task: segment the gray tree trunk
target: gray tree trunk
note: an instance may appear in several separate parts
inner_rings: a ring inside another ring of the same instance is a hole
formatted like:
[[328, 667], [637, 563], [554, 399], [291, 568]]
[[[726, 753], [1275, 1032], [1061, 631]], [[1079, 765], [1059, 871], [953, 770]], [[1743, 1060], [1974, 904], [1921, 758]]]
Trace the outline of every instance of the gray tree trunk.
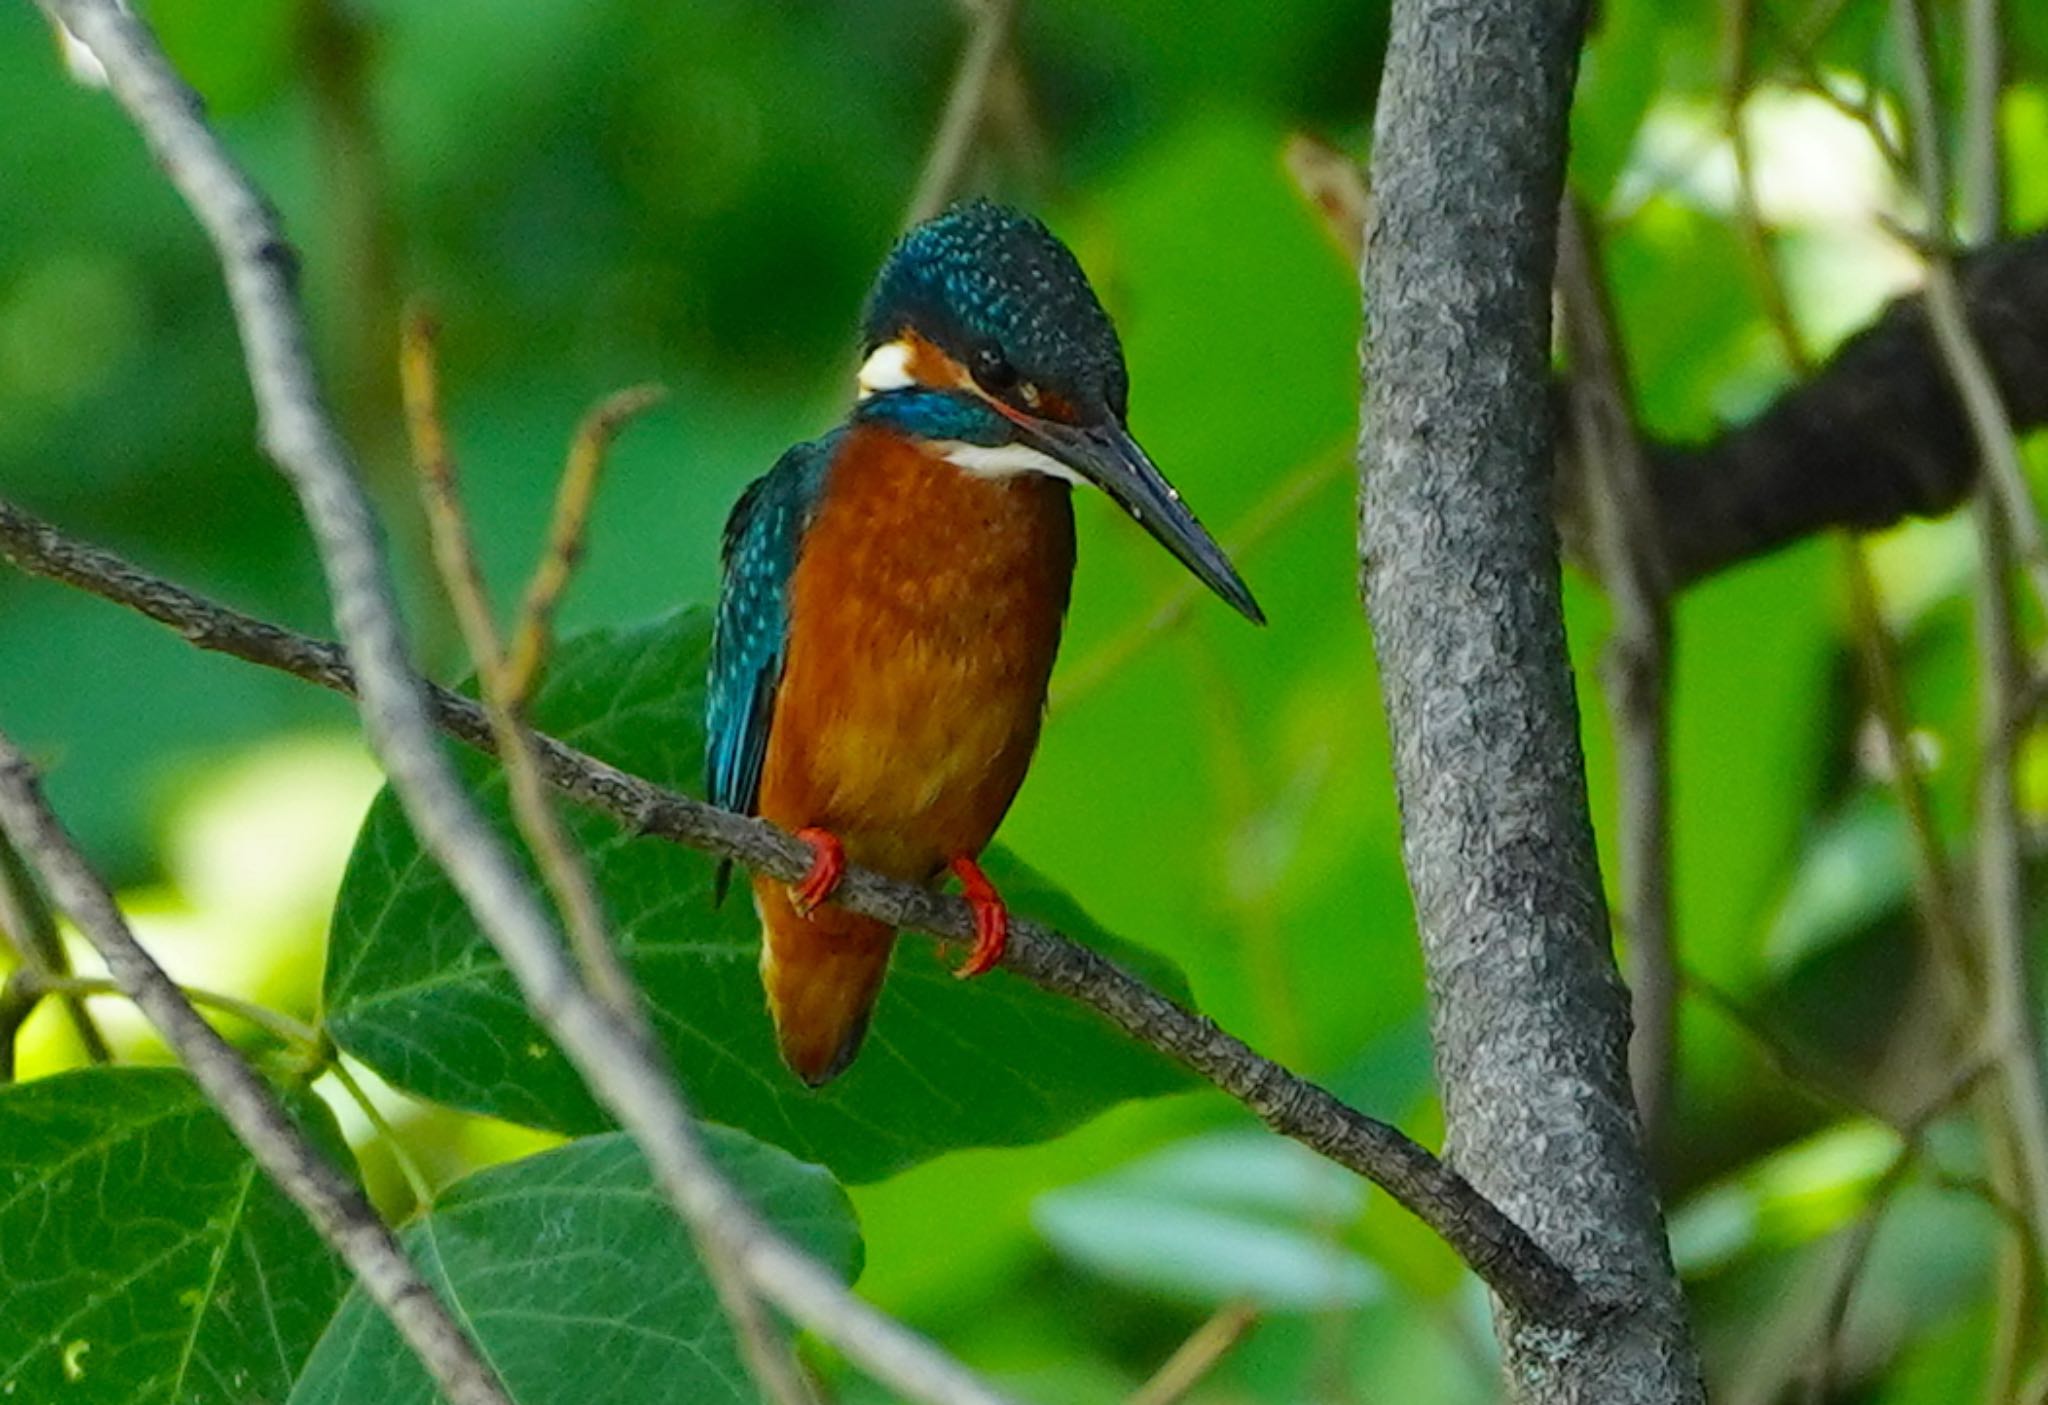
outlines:
[[1512, 1397], [1520, 1402], [1703, 1402], [1704, 1391], [1639, 1134], [1627, 1071], [1628, 1007], [1615, 965], [1586, 802], [1575, 698], [1562, 625], [1557, 545], [1550, 512], [1549, 303], [1569, 104], [1584, 16], [1576, 0], [1396, 0], [1372, 156], [1373, 214], [1363, 269], [1367, 324], [1361, 465], [1361, 561], [1393, 741], [1407, 864], [1426, 964], [1451, 1160], [1613, 1309], [1570, 1331], [1496, 1314]]

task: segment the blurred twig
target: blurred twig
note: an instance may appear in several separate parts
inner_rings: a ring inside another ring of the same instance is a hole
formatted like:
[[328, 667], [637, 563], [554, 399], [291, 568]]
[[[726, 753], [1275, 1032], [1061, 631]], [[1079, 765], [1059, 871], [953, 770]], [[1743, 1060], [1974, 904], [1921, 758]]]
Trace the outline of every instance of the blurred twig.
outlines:
[[[435, 326], [430, 316], [415, 310], [405, 317], [401, 333], [401, 382], [437, 567], [480, 679], [483, 702], [507, 779], [515, 825], [538, 864], [591, 990], [648, 1046], [654, 1044], [630, 976], [615, 951], [596, 886], [545, 785], [530, 733], [519, 717], [523, 686], [514, 679], [495, 626], [460, 493], [455, 460], [448, 446], [440, 402]], [[777, 1324], [767, 1315], [724, 1240], [714, 1235], [698, 1236], [707, 1269], [752, 1375], [776, 1405], [813, 1405], [816, 1399]], [[527, 679], [544, 656], [552, 604], [568, 582], [609, 431], [586, 427], [578, 438], [562, 493], [569, 506], [558, 513], [549, 554], [535, 578], [521, 624], [532, 639]]]
[[1590, 514], [1599, 576], [1614, 613], [1601, 671], [1616, 745], [1620, 784], [1620, 878], [1633, 1022], [1629, 1064], [1644, 1138], [1656, 1146], [1667, 1113], [1676, 1058], [1678, 983], [1673, 920], [1669, 746], [1671, 647], [1671, 584], [1633, 409], [1634, 402], [1598, 243], [1587, 212], [1569, 195], [1562, 206], [1557, 278], [1571, 368], [1568, 396], [1573, 439]]
[[710, 1241], [735, 1259], [764, 1294], [904, 1397], [948, 1405], [996, 1405], [1001, 1395], [925, 1339], [851, 1295], [835, 1275], [763, 1222], [712, 1161], [659, 1048], [581, 982], [538, 898], [465, 789], [439, 742], [429, 690], [412, 667], [376, 527], [362, 493], [358, 468], [325, 407], [311, 362], [291, 272], [295, 261], [272, 206], [239, 169], [203, 116], [203, 105], [165, 57], [146, 25], [111, 0], [43, 0], [106, 68], [111, 88], [216, 246], [242, 339], [264, 447], [291, 484], [313, 535], [361, 699], [364, 729], [423, 847], [440, 864], [514, 977], [529, 1007], [608, 1111], [636, 1138], [662, 1192], [700, 1244]]
[[1884, 1213], [1921, 1154], [1926, 1134], [1932, 1124], [1968, 1095], [1992, 1067], [1985, 1057], [1969, 1059], [1940, 1090], [1900, 1128], [1901, 1144], [1895, 1156], [1872, 1189], [1864, 1209], [1851, 1230], [1840, 1259], [1808, 1375], [1806, 1397], [1809, 1405], [1823, 1405], [1830, 1399], [1849, 1311]]
[[1363, 166], [1342, 151], [1307, 133], [1293, 133], [1282, 146], [1282, 162], [1298, 192], [1308, 201], [1349, 268], [1358, 268], [1364, 252], [1365, 227], [1370, 213], [1370, 195]]
[[1241, 1302], [1226, 1305], [1200, 1325], [1130, 1398], [1127, 1405], [1178, 1405], [1255, 1326], [1259, 1316], [1254, 1304]]
[[[0, 835], [0, 945], [13, 952], [18, 967], [0, 992], [0, 1084], [14, 1078], [16, 1046], [21, 1028], [41, 1000], [71, 970], [61, 936], [47, 904], [11, 844]], [[81, 999], [75, 994], [57, 992], [86, 1056], [97, 1065], [110, 1061], [110, 1050]]]
[[[271, 1180], [298, 1206], [394, 1325], [447, 1398], [459, 1405], [511, 1405], [494, 1372], [449, 1314], [355, 1184], [332, 1166], [295, 1125], [270, 1090], [225, 1040], [200, 1017], [179, 989], [134, 938], [112, 896], [84, 860], [43, 799], [27, 757], [0, 735], [0, 827], [38, 872], [89, 942], [97, 949], [122, 991], [143, 1010]], [[79, 37], [108, 59], [90, 31]], [[117, 85], [122, 81], [117, 61], [106, 64]]]
[[[1062, 669], [1051, 691], [1049, 703], [1052, 708], [1065, 708], [1106, 681], [1149, 643], [1178, 626], [1204, 595], [1206, 588], [1186, 573], [1177, 573], [1172, 585], [1162, 591], [1154, 608], [1071, 665]], [[1233, 560], [1240, 561], [1294, 517], [1321, 491], [1349, 472], [1351, 447], [1349, 439], [1308, 461], [1273, 485], [1222, 538], [1222, 545]]]
[[907, 228], [938, 213], [961, 192], [968, 165], [989, 110], [992, 82], [1011, 40], [1021, 0], [981, 0], [966, 7], [973, 23], [951, 90], [904, 220]]
[[[1365, 1115], [1154, 990], [1107, 959], [1038, 923], [1015, 917], [1003, 968], [1041, 987], [1088, 1005], [1124, 1032], [1189, 1068], [1244, 1104], [1272, 1128], [1379, 1185], [1444, 1238], [1493, 1290], [1533, 1319], [1569, 1322], [1593, 1307], [1569, 1274], [1461, 1176], [1396, 1129]], [[47, 524], [0, 500], [0, 553], [25, 570], [78, 587], [145, 614], [201, 647], [284, 672], [345, 695], [356, 696], [356, 677], [341, 648], [227, 609], [99, 549], [71, 540]], [[636, 833], [663, 837], [793, 883], [809, 868], [810, 850], [802, 842], [759, 819], [731, 814], [621, 770], [538, 732], [533, 741], [547, 780], [576, 802], [610, 815]], [[956, 943], [973, 941], [972, 918], [963, 901], [855, 866], [849, 868], [833, 901], [848, 910]], [[490, 752], [496, 739], [480, 704], [429, 684], [427, 695], [435, 725], [467, 744]]]
[[[2004, 1126], [1992, 1149], [1993, 1183], [2021, 1202], [2032, 1234], [2007, 1238], [1986, 1399], [2009, 1400], [2040, 1353], [2045, 1266], [2040, 1253], [2048, 1231], [2048, 1087], [2044, 1087], [2031, 965], [2027, 948], [2026, 881], [2018, 771], [2031, 685], [2013, 593], [2014, 558], [2043, 605], [2048, 607], [2048, 561], [2039, 514], [2020, 463], [2017, 436], [1981, 347], [1967, 322], [1951, 259], [1951, 192], [1927, 20], [1918, 0], [1893, 0], [1892, 31], [1900, 50], [1917, 185], [1928, 224], [1926, 304], [1937, 348], [1963, 405], [1982, 471], [1972, 504], [1979, 546], [1976, 631], [1981, 671], [1976, 817], [1977, 903], [1983, 950], [1983, 1021], [1997, 1071], [1997, 1115]], [[2004, 82], [1999, 7], [1993, 0], [1971, 0], [1966, 26], [1964, 119], [1968, 184], [1962, 194], [1976, 238], [1994, 238], [2004, 220], [1997, 109]]]

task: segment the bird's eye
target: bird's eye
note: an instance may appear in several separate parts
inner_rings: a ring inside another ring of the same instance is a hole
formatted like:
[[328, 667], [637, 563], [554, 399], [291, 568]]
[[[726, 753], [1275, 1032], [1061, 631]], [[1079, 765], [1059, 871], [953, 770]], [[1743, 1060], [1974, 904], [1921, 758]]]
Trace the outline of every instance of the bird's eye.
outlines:
[[999, 396], [1008, 393], [1018, 383], [1018, 373], [999, 349], [988, 345], [975, 352], [972, 370], [976, 381], [986, 390]]

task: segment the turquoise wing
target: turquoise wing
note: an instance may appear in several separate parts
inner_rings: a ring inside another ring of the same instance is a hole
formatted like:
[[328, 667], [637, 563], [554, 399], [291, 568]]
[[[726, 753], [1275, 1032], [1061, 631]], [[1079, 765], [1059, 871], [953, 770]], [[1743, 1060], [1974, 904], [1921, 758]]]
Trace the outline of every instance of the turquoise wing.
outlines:
[[713, 804], [741, 814], [755, 814], [774, 703], [787, 649], [789, 625], [789, 589], [805, 531], [817, 506], [838, 435], [790, 448], [767, 474], [751, 483], [735, 505], [726, 526], [722, 553], [723, 577], [716, 616], [707, 695], [706, 790]]

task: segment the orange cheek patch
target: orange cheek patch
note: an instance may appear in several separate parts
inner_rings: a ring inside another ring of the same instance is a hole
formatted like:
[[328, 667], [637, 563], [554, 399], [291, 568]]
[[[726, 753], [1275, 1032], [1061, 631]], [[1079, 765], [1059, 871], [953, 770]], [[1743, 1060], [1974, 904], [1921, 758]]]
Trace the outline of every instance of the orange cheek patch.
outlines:
[[905, 367], [911, 379], [918, 385], [936, 389], [969, 388], [973, 383], [965, 368], [934, 344], [913, 331], [905, 330], [898, 339], [906, 348]]

